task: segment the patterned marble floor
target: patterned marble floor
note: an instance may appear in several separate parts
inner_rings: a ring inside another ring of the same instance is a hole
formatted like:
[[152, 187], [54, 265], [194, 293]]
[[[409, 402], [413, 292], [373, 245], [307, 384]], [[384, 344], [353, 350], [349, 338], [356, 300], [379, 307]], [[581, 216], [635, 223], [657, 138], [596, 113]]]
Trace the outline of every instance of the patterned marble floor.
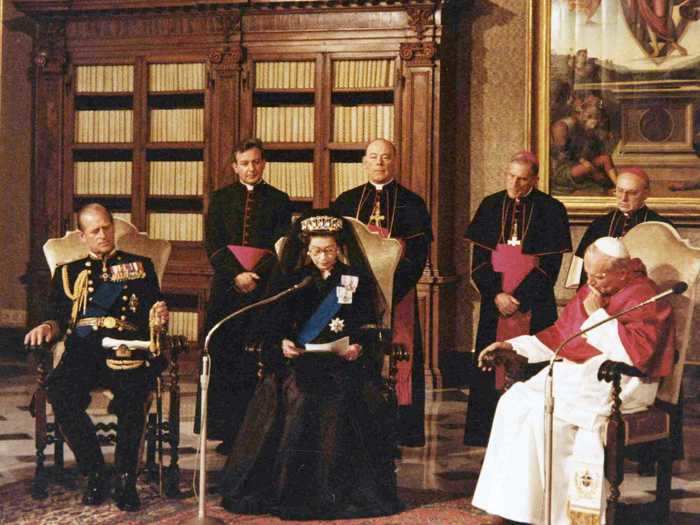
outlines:
[[[419, 449], [404, 449], [398, 469], [399, 482], [402, 487], [435, 491], [443, 495], [471, 495], [477, 479], [484, 449], [464, 447], [461, 442], [464, 422], [464, 414], [468, 391], [460, 389], [429, 391], [426, 421], [429, 438], [428, 445]], [[32, 477], [34, 457], [33, 422], [28, 410], [34, 379], [26, 356], [9, 352], [0, 352], [0, 485]], [[700, 399], [693, 396], [686, 406], [686, 422], [685, 431], [686, 459], [674, 464], [672, 522], [678, 524], [700, 523]], [[182, 386], [183, 394], [181, 456], [181, 468], [193, 469], [195, 465], [195, 450], [199, 437], [192, 432], [195, 395], [195, 377], [185, 377]], [[654, 478], [640, 478], [635, 472], [634, 465], [629, 463], [623, 488], [623, 500], [635, 503], [653, 500]], [[214, 473], [222, 467], [225, 458], [214, 453], [215, 442], [208, 445], [208, 470]], [[66, 458], [69, 466], [74, 463], [71, 453], [67, 451]], [[698, 389], [688, 389], [686, 384], [686, 392], [694, 392]]]

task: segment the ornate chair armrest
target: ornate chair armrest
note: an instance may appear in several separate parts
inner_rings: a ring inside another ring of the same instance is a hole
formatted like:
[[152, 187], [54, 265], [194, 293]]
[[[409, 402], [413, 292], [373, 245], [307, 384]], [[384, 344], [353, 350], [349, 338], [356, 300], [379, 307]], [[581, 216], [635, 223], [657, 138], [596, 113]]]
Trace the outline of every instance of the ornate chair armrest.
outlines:
[[600, 381], [619, 383], [621, 376], [623, 375], [635, 377], [645, 377], [645, 375], [637, 368], [622, 362], [607, 360], [600, 365], [597, 376]]

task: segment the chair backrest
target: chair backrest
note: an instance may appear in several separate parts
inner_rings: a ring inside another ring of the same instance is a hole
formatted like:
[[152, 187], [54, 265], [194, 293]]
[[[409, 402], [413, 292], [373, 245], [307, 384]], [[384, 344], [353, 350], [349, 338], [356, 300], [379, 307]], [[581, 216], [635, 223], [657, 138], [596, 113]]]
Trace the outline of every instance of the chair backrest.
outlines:
[[[117, 248], [123, 251], [150, 258], [153, 262], [158, 279], [161, 284], [172, 246], [168, 240], [150, 239], [146, 233], [139, 232], [133, 224], [122, 219], [114, 218], [115, 232], [115, 243]], [[89, 253], [87, 247], [80, 239], [80, 230], [68, 231], [62, 238], [49, 239], [43, 246], [44, 254], [52, 276], [58, 266], [86, 257]]]
[[676, 334], [676, 361], [672, 374], [662, 379], [657, 398], [669, 403], [676, 404], [678, 400], [683, 371], [687, 352], [692, 339], [692, 326], [698, 280], [700, 273], [700, 248], [691, 246], [687, 239], [682, 239], [674, 228], [665, 223], [651, 221], [642, 223], [630, 230], [622, 239], [632, 257], [638, 257], [646, 266], [648, 275], [658, 285], [660, 292], [680, 281], [685, 281], [689, 285], [685, 293], [669, 296], [673, 306]]
[[392, 324], [392, 311], [394, 275], [400, 261], [403, 249], [401, 242], [393, 238], [386, 238], [369, 230], [365, 224], [351, 217], [343, 217], [350, 223], [358, 243], [378, 285], [378, 300], [381, 304], [383, 328], [390, 328]]

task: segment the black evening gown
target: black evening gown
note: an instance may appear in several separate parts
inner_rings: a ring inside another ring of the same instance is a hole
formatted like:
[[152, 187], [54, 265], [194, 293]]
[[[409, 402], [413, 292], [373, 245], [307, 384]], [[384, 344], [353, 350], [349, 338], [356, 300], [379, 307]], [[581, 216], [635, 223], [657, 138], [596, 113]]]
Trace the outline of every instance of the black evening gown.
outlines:
[[402, 509], [396, 494], [395, 452], [395, 408], [386, 392], [379, 370], [379, 358], [373, 352], [370, 339], [363, 327], [375, 322], [368, 280], [359, 274], [359, 283], [351, 304], [341, 304], [332, 321], [311, 342], [324, 343], [349, 335], [350, 341], [362, 344], [364, 352], [357, 361], [349, 362], [334, 354], [305, 354], [294, 360], [284, 361], [280, 347], [281, 338], [295, 339], [300, 329], [330, 292], [334, 295], [343, 275], [358, 275], [339, 262], [325, 281], [315, 267], [305, 267], [291, 275], [280, 288], [299, 282], [307, 275], [313, 275], [314, 283], [267, 311], [265, 315], [266, 347], [264, 354], [266, 372], [249, 405], [245, 420], [226, 464], [220, 488], [223, 496], [222, 505], [231, 512], [247, 514], [274, 514], [285, 519], [323, 519], [388, 515]]

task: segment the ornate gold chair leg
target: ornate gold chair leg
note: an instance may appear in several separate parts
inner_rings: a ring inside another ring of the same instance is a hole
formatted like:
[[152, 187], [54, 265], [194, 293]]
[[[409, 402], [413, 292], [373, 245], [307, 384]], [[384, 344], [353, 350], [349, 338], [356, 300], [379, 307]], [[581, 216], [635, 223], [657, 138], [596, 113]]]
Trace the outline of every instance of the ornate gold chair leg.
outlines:
[[180, 480], [179, 462], [180, 422], [180, 401], [179, 370], [178, 357], [181, 352], [186, 352], [188, 343], [185, 337], [181, 336], [171, 336], [172, 343], [169, 377], [169, 412], [167, 426], [167, 439], [170, 449], [170, 461], [168, 466], [165, 470], [164, 479], [164, 491], [166, 496], [170, 498], [179, 497], [181, 494], [179, 486]]

